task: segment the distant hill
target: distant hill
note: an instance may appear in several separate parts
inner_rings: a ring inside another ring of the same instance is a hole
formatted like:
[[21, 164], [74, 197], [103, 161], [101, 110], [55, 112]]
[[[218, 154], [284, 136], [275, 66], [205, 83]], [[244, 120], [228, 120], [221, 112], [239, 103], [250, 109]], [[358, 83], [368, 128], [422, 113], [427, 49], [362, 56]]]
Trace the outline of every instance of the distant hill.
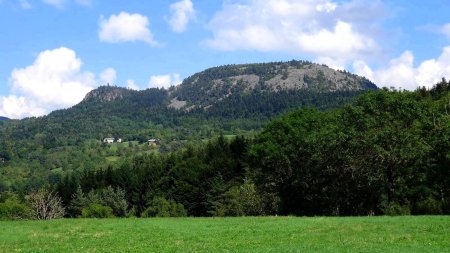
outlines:
[[[191, 144], [195, 145], [220, 134], [229, 135], [254, 135], [263, 128], [270, 119], [283, 113], [303, 107], [313, 107], [324, 110], [341, 106], [352, 102], [355, 96], [369, 90], [377, 89], [375, 85], [366, 79], [343, 71], [336, 71], [324, 66], [302, 61], [292, 61], [283, 63], [271, 63], [240, 65], [231, 65], [211, 68], [186, 78], [181, 85], [167, 89], [159, 89], [155, 88], [139, 91], [113, 86], [103, 86], [89, 92], [80, 103], [70, 108], [55, 111], [46, 116], [28, 118], [21, 120], [0, 120], [0, 189], [27, 189], [33, 185], [57, 180], [66, 172], [79, 175], [82, 171], [113, 163], [118, 159], [149, 152], [170, 152]], [[101, 140], [106, 137], [119, 138], [125, 143], [110, 145], [102, 145]], [[156, 151], [143, 143], [152, 138], [161, 139]]]
[[44, 148], [57, 147], [67, 145], [75, 145], [89, 139], [100, 139], [106, 136], [118, 136], [125, 139], [142, 140], [156, 135], [170, 139], [205, 138], [219, 132], [234, 133], [259, 129], [271, 118], [287, 111], [302, 107], [315, 107], [321, 109], [337, 107], [350, 102], [353, 97], [365, 91], [377, 89], [376, 85], [364, 78], [344, 71], [336, 71], [326, 66], [303, 61], [284, 62], [238, 65], [230, 65], [212, 68], [193, 75], [184, 80], [181, 85], [166, 90], [153, 88], [140, 91], [111, 86], [103, 86], [89, 92], [79, 104], [67, 109], [54, 111], [47, 116], [11, 122], [0, 128], [0, 133], [14, 141], [29, 140], [39, 137]]
[[311, 93], [319, 94], [337, 92], [353, 92], [367, 90], [377, 89], [376, 85], [363, 77], [358, 76], [344, 71], [336, 71], [324, 65], [320, 65], [305, 61], [293, 61], [286, 62], [266, 63], [254, 64], [232, 65], [211, 68], [191, 76], [183, 81], [182, 85], [177, 86], [170, 94], [171, 102], [169, 106], [180, 109], [191, 110], [195, 108], [208, 108], [226, 99], [236, 95], [241, 96], [246, 96], [257, 93], [257, 94], [268, 93], [273, 95], [280, 92]]
[[9, 120], [9, 118], [2, 116], [0, 116], [0, 121]]

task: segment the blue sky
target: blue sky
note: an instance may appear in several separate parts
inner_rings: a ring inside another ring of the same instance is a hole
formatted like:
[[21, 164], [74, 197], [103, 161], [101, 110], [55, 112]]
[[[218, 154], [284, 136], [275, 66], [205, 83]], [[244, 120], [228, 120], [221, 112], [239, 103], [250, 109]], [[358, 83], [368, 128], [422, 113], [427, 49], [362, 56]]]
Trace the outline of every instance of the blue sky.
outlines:
[[0, 0], [0, 115], [15, 118], [44, 115], [55, 109], [66, 108], [78, 103], [88, 91], [106, 83], [137, 89], [174, 86], [190, 75], [210, 67], [226, 64], [297, 60], [309, 60], [366, 76], [380, 86], [394, 87], [413, 90], [419, 85], [428, 87], [444, 76], [450, 78], [450, 5], [448, 0], [409, 1], [405, 0], [238, 0], [118, 0], [114, 1], [96, 0]]

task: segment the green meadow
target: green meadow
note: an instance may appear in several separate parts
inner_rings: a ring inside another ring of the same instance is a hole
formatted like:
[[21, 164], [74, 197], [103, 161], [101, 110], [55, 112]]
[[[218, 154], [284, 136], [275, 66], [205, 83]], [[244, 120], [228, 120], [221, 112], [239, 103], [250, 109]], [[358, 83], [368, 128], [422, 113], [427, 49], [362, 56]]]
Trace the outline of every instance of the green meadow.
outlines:
[[450, 216], [402, 216], [400, 217], [250, 217], [232, 218], [157, 218], [141, 219], [137, 218], [121, 219], [65, 219], [46, 221], [0, 221], [0, 252], [409, 252], [450, 252]]

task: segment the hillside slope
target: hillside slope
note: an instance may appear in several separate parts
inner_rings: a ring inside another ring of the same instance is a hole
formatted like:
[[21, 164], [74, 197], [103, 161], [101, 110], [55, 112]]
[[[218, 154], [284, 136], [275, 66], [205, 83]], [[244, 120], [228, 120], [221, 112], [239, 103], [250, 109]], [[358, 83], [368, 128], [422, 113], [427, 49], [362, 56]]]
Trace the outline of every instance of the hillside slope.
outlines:
[[129, 140], [143, 140], [153, 137], [161, 137], [168, 139], [208, 138], [220, 132], [234, 134], [258, 130], [271, 118], [287, 111], [302, 107], [315, 107], [321, 109], [337, 107], [350, 102], [354, 96], [368, 90], [376, 89], [375, 85], [366, 79], [346, 72], [332, 70], [325, 66], [302, 61], [238, 65], [230, 65], [212, 68], [193, 75], [183, 81], [181, 85], [166, 90], [155, 88], [137, 91], [120, 87], [104, 86], [91, 91], [80, 103], [70, 108], [55, 111], [46, 116], [21, 120], [3, 121], [0, 127], [1, 141], [10, 143], [12, 147], [30, 147], [24, 149], [16, 148], [13, 153], [25, 153], [30, 150], [55, 148], [70, 145], [78, 145], [92, 139], [100, 140], [106, 136], [114, 136]]
[[280, 92], [303, 93], [310, 93], [317, 94], [337, 92], [356, 92], [356, 91], [377, 89], [376, 85], [364, 78], [347, 72], [334, 70], [324, 65], [320, 65], [305, 61], [293, 61], [287, 62], [265, 63], [257, 64], [231, 65], [211, 68], [196, 74], [184, 80], [182, 84], [171, 91], [170, 95], [171, 101], [170, 107], [187, 110], [191, 110], [195, 108], [208, 108], [219, 102], [236, 95], [244, 95], [268, 93], [273, 95]]
[[[321, 65], [297, 61], [292, 61], [287, 63], [273, 63], [223, 66], [209, 69], [189, 77], [180, 85], [167, 90], [155, 88], [137, 91], [120, 87], [104, 86], [91, 91], [80, 103], [70, 108], [55, 111], [44, 117], [0, 121], [0, 189], [6, 189], [27, 187], [28, 183], [44, 182], [61, 176], [62, 171], [78, 172], [112, 162], [139, 153], [174, 151], [190, 143], [200, 143], [220, 134], [237, 135], [254, 135], [272, 118], [288, 111], [303, 107], [315, 107], [320, 109], [335, 108], [351, 102], [356, 95], [368, 90], [376, 89], [375, 85], [365, 79], [346, 72], [335, 71]], [[101, 144], [101, 140], [107, 137], [121, 138], [125, 143], [110, 146]], [[160, 144], [153, 152], [144, 143], [151, 138], [162, 139]], [[29, 175], [25, 181], [23, 175]]]
[[132, 140], [141, 140], [158, 135], [171, 138], [184, 139], [195, 136], [199, 138], [210, 137], [213, 132], [236, 133], [240, 131], [257, 130], [269, 119], [284, 112], [301, 107], [315, 107], [321, 109], [337, 107], [350, 102], [353, 97], [367, 90], [372, 90], [377, 88], [374, 84], [362, 77], [345, 72], [333, 70], [325, 66], [303, 61], [238, 65], [229, 65], [208, 69], [185, 79], [181, 85], [166, 90], [156, 88], [137, 91], [120, 87], [104, 86], [91, 91], [80, 103], [70, 108], [55, 111], [44, 117], [26, 119], [19, 121], [9, 121], [0, 128], [0, 133], [8, 140], [15, 142], [22, 141], [33, 142], [35, 138], [45, 148], [77, 144], [89, 139], [100, 139], [106, 136], [118, 136]]

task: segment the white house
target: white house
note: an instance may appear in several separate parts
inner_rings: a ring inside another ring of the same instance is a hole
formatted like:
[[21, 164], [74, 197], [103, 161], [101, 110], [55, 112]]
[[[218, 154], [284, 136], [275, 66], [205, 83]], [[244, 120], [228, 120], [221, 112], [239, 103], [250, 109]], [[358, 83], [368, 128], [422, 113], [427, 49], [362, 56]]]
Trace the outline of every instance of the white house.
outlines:
[[160, 143], [160, 139], [150, 139], [149, 138], [148, 143], [150, 146], [155, 146], [159, 144]]
[[104, 138], [103, 143], [109, 143], [107, 144], [114, 143], [114, 138]]

